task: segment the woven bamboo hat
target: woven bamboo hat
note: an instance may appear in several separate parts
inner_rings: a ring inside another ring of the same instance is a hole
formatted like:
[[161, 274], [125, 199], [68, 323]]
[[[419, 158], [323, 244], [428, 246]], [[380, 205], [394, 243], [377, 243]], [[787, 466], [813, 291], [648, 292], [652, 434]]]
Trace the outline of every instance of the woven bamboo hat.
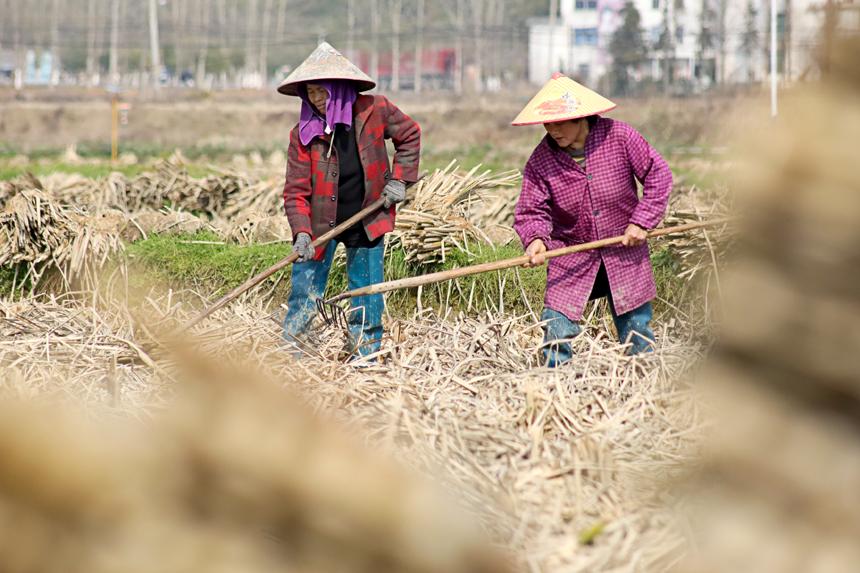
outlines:
[[548, 123], [569, 120], [607, 112], [615, 108], [616, 104], [564, 75], [556, 72], [552, 77], [530, 101], [514, 120], [511, 124], [517, 126]]
[[343, 55], [326, 42], [323, 42], [308, 56], [304, 62], [291, 73], [278, 87], [278, 92], [287, 95], [298, 96], [298, 86], [303, 83], [318, 80], [332, 80], [337, 79], [354, 81], [359, 92], [366, 91], [374, 88], [376, 83]]

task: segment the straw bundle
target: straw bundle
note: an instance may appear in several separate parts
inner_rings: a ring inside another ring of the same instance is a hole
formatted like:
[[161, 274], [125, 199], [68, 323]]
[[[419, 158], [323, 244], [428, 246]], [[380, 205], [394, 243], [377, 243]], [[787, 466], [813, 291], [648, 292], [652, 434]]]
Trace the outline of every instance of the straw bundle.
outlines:
[[21, 263], [27, 264], [33, 284], [37, 283], [46, 271], [55, 270], [60, 272], [62, 285], [68, 287], [74, 279], [82, 279], [86, 282], [93, 278], [91, 271], [101, 268], [111, 255], [123, 249], [121, 235], [127, 222], [125, 216], [117, 212], [106, 212], [96, 215], [90, 215], [81, 210], [57, 205], [43, 191], [32, 189], [20, 191], [8, 201], [0, 217], [0, 266]]
[[[476, 529], [437, 488], [374, 454], [329, 421], [311, 415], [307, 406], [280, 386], [296, 376], [265, 380], [250, 363], [227, 363], [191, 353], [165, 355], [157, 365], [134, 341], [129, 323], [108, 318], [92, 308], [33, 303], [29, 312], [0, 302], [0, 363], [18, 363], [16, 375], [3, 378], [0, 414], [0, 547], [5, 571], [77, 572], [218, 571], [268, 572], [503, 573], [511, 568], [483, 543]], [[73, 391], [94, 401], [104, 399], [133, 417], [112, 421], [60, 409], [13, 403], [8, 394], [39, 389]], [[149, 414], [146, 424], [134, 424], [133, 418], [145, 413], [133, 407], [134, 398], [157, 399], [157, 394], [134, 394], [142, 373], [141, 361], [150, 364], [148, 384], [153, 388], [172, 378], [183, 382], [178, 396]], [[67, 366], [75, 374], [86, 368], [90, 376], [67, 378]], [[53, 371], [43, 368], [54, 351]]]
[[282, 215], [263, 215], [252, 212], [235, 217], [231, 220], [221, 219], [214, 222], [214, 226], [217, 230], [218, 234], [227, 241], [242, 244], [279, 242], [292, 242], [292, 233], [286, 217]]
[[192, 234], [204, 230], [215, 230], [214, 226], [205, 220], [189, 212], [167, 208], [162, 208], [161, 210], [145, 209], [130, 216], [135, 229], [139, 230], [140, 234], [134, 234], [132, 229], [128, 229], [133, 232], [128, 239], [133, 241], [154, 234], [164, 234], [168, 235], [183, 234]]
[[0, 218], [0, 265], [5, 265], [23, 262], [30, 263], [40, 263], [55, 257], [69, 247], [69, 239], [74, 235], [73, 222], [65, 211], [57, 205], [43, 192], [36, 189], [22, 190], [9, 199]]
[[246, 179], [241, 182], [240, 189], [229, 196], [222, 211], [217, 214], [225, 219], [231, 219], [245, 215], [265, 215], [272, 216], [279, 215], [283, 216], [283, 190], [281, 181], [271, 179], [256, 181]]
[[[683, 339], [677, 343], [661, 332], [661, 349], [653, 356], [627, 360], [590, 315], [575, 348], [585, 359], [555, 372], [534, 367], [541, 333], [530, 320], [490, 315], [478, 318], [425, 316], [388, 325], [387, 364], [359, 369], [326, 359], [340, 346], [340, 338], [324, 332], [314, 356], [297, 363], [281, 348], [279, 327], [256, 302], [218, 311], [212, 324], [199, 326], [197, 339], [204, 354], [219, 358], [189, 378], [169, 353], [142, 350], [160, 344], [144, 334], [188, 317], [182, 297], [172, 294], [147, 296], [142, 307], [152, 324], [132, 325], [123, 307], [102, 310], [54, 303], [0, 304], [0, 363], [15, 363], [19, 373], [5, 388], [15, 392], [63, 390], [107, 407], [139, 415], [163, 409], [164, 381], [175, 377], [195, 393], [168, 408], [168, 423], [150, 422], [149, 439], [172, 446], [143, 466], [131, 450], [104, 456], [106, 470], [90, 472], [137, 489], [143, 500], [121, 512], [132, 524], [111, 513], [98, 518], [121, 538], [112, 546], [142, 549], [129, 554], [150, 556], [149, 570], [170, 557], [174, 544], [200, 548], [185, 535], [189, 515], [197, 533], [216, 544], [272, 542], [289, 554], [343, 559], [341, 571], [364, 562], [367, 554], [392, 556], [396, 571], [495, 571], [478, 565], [425, 565], [448, 556], [463, 556], [475, 537], [449, 522], [454, 513], [434, 497], [413, 503], [411, 482], [395, 474], [366, 473], [354, 445], [334, 447], [326, 432], [305, 419], [274, 385], [261, 389], [247, 373], [262, 367], [273, 380], [286, 381], [319, 411], [348, 421], [351, 433], [437, 479], [462, 506], [479, 517], [496, 542], [515, 551], [526, 569], [581, 572], [631, 568], [662, 570], [685, 550], [679, 519], [655, 493], [654, 476], [674, 475], [698, 441], [698, 421], [688, 393], [673, 382], [700, 351]], [[63, 464], [29, 471], [34, 483], [71, 487]], [[105, 546], [101, 531], [77, 527], [68, 547], [85, 550]], [[75, 498], [100, 499], [129, 488], [92, 486], [89, 477]], [[18, 443], [23, 436], [39, 435], [24, 425], [4, 435], [3, 444]], [[95, 500], [87, 505], [68, 503], [76, 520], [90, 508], [106, 506]], [[0, 537], [4, 556], [19, 538], [12, 531]], [[43, 444], [18, 448], [35, 456], [47, 450]], [[103, 468], [102, 462], [80, 465], [81, 456], [69, 454], [79, 468]], [[55, 379], [59, 362], [51, 356], [61, 356], [66, 382]], [[164, 551], [146, 551], [152, 538], [163, 544]], [[76, 442], [62, 443], [61, 451], [79, 452]], [[41, 493], [19, 492], [27, 503]], [[8, 509], [0, 495], [0, 517]], [[387, 571], [379, 562], [368, 570]], [[126, 530], [151, 534], [126, 536]], [[57, 520], [45, 520], [50, 532]]]
[[456, 161], [452, 161], [446, 168], [437, 170], [417, 184], [409, 200], [399, 209], [394, 232], [392, 236], [392, 244], [403, 247], [408, 264], [431, 265], [444, 261], [449, 250], [456, 248], [468, 252], [468, 242], [480, 241], [490, 243], [490, 239], [471, 220], [477, 204], [493, 190], [514, 185], [520, 176], [516, 170], [492, 176], [489, 170], [480, 171], [479, 164], [465, 174], [458, 171]]

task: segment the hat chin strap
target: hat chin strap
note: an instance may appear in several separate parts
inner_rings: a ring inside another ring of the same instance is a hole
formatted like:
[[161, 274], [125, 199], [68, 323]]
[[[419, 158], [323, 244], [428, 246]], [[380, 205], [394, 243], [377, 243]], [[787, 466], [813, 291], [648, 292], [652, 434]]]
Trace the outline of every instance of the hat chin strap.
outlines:
[[335, 136], [335, 132], [332, 132], [328, 126], [326, 126], [326, 129], [327, 133], [331, 133], [330, 143], [327, 154], [326, 159], [330, 158], [334, 142]]

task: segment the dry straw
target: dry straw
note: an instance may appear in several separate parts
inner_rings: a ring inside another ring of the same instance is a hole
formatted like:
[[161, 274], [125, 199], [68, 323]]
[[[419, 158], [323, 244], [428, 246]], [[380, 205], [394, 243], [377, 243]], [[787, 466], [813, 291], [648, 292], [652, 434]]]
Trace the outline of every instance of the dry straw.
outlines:
[[[287, 382], [318, 410], [338, 415], [376, 447], [394, 454], [406, 464], [436, 476], [460, 505], [478, 515], [494, 541], [513, 550], [526, 570], [594, 571], [628, 567], [658, 569], [672, 563], [684, 552], [683, 526], [675, 512], [656, 496], [655, 479], [675, 475], [699, 438], [699, 422], [688, 391], [674, 382], [702, 352], [684, 331], [660, 332], [661, 348], [652, 356], [628, 359], [606, 333], [606, 320], [588, 316], [586, 333], [574, 342], [581, 361], [555, 372], [538, 367], [539, 328], [528, 319], [493, 315], [477, 317], [420, 315], [411, 320], [389, 322], [382, 354], [388, 363], [360, 368], [336, 361], [341, 336], [325, 331], [309, 357], [297, 363], [281, 347], [279, 325], [257, 303], [235, 305], [195, 330], [202, 352], [229, 363], [254, 364], [276, 380]], [[147, 417], [157, 412], [173, 391], [172, 379], [182, 379], [181, 366], [170, 351], [175, 345], [152, 335], [188, 318], [187, 298], [172, 293], [147, 296], [131, 314], [123, 304], [110, 304], [99, 311], [68, 299], [3, 305], [1, 362], [15, 365], [18, 375], [7, 379], [6, 390], [25, 394], [52, 391], [82, 397], [95, 407]], [[228, 403], [242, 401], [252, 413], [262, 411], [244, 390], [224, 402], [201, 394], [187, 440], [195, 443], [194, 463], [204, 475], [233, 469], [195, 496], [195, 507], [216, 507], [256, 524], [252, 515], [284, 505], [288, 490], [278, 489], [270, 461], [282, 437], [300, 434], [307, 441], [314, 432], [268, 423], [268, 413], [222, 445], [227, 428], [221, 413]], [[221, 485], [244, 475], [269, 483], [226, 492]], [[356, 488], [348, 488], [336, 499], [348, 507], [367, 507]], [[394, 550], [392, 540], [381, 538], [358, 545], [381, 543], [384, 551]], [[310, 512], [325, 500], [311, 497], [303, 502]], [[164, 475], [184, 472], [184, 461]], [[433, 536], [419, 538], [430, 547], [438, 540]], [[260, 458], [260, 447], [268, 442], [266, 454]]]
[[399, 209], [395, 230], [392, 236], [392, 246], [401, 246], [406, 255], [406, 262], [429, 265], [445, 261], [446, 253], [455, 249], [468, 252], [470, 242], [492, 242], [485, 232], [471, 221], [485, 196], [498, 189], [515, 185], [519, 180], [519, 171], [513, 171], [492, 175], [490, 170], [481, 170], [480, 164], [464, 174], [458, 171], [456, 161], [452, 161], [447, 167], [437, 170], [416, 185], [409, 201]]

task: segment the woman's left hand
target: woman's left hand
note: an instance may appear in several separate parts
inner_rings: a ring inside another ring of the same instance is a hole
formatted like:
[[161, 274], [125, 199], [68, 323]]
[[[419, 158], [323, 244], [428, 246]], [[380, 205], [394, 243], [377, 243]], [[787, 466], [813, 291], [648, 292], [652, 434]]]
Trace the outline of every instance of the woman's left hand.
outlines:
[[627, 227], [623, 237], [622, 244], [627, 247], [640, 245], [646, 242], [647, 238], [647, 231], [646, 231], [637, 225], [631, 223]]

